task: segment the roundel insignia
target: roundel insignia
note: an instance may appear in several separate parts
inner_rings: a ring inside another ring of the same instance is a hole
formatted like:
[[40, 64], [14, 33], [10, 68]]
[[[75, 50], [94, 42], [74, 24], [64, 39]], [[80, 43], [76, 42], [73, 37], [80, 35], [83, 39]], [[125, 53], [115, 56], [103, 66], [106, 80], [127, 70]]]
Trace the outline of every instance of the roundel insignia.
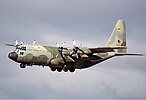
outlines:
[[119, 32], [121, 28], [120, 27], [116, 28], [118, 29]]
[[118, 40], [118, 44], [119, 43], [122, 41]]

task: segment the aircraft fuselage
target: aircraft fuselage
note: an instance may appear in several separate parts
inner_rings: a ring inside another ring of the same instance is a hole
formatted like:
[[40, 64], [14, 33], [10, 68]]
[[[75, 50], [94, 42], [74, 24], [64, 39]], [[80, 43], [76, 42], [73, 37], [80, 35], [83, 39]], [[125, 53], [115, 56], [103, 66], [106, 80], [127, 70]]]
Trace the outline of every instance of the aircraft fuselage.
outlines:
[[131, 54], [127, 53], [126, 40], [126, 34], [125, 23], [123, 20], [119, 19], [116, 24], [110, 37], [109, 38], [105, 47], [97, 47], [93, 48], [83, 47], [77, 46], [75, 40], [73, 40], [73, 48], [64, 48], [65, 43], [61, 44], [63, 45], [61, 47], [57, 42], [56, 46], [57, 45], [56, 47], [46, 46], [39, 45], [35, 45], [35, 40], [32, 45], [23, 45], [22, 43], [19, 45], [18, 41], [15, 41], [15, 45], [11, 44], [6, 44], [7, 46], [11, 46], [16, 47], [16, 50], [8, 55], [9, 58], [19, 63], [21, 68], [25, 68], [27, 64], [28, 65], [33, 66], [31, 65], [49, 66], [51, 69], [53, 71], [58, 70], [56, 71], [61, 72], [63, 69], [66, 73], [69, 69], [70, 72], [74, 72], [76, 68], [77, 69], [81, 69], [90, 67], [96, 64], [115, 56], [134, 55], [142, 56], [142, 54]]
[[[100, 62], [109, 58], [113, 57], [116, 54], [113, 52], [107, 53], [98, 53], [92, 54], [90, 50], [88, 48], [84, 47], [82, 47], [82, 50], [87, 54], [80, 53], [79, 56], [81, 56], [77, 59], [75, 54], [71, 55], [69, 55], [72, 49], [68, 49], [63, 51], [63, 57], [63, 58], [62, 59], [61, 55], [58, 51], [58, 48], [56, 47], [47, 46], [35, 45], [21, 45], [17, 47], [15, 51], [10, 53], [8, 56], [8, 57], [16, 62], [21, 63], [20, 66], [21, 68], [25, 68], [26, 64], [27, 65], [33, 66], [31, 65], [49, 66], [52, 70], [59, 69], [61, 69], [66, 68], [67, 70], [74, 69], [72, 70], [78, 69], [87, 68]], [[64, 58], [66, 60], [65, 63], [63, 59]]]

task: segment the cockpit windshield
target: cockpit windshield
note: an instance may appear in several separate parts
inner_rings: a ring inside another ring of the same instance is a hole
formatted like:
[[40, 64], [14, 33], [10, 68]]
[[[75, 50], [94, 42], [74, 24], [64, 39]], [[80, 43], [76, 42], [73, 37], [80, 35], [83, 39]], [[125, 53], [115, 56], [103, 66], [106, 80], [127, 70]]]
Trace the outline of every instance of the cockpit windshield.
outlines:
[[26, 51], [26, 47], [24, 46], [18, 47], [20, 46], [16, 47], [17, 50], [21, 50]]
[[22, 50], [26, 51], [26, 47], [21, 47], [21, 51]]

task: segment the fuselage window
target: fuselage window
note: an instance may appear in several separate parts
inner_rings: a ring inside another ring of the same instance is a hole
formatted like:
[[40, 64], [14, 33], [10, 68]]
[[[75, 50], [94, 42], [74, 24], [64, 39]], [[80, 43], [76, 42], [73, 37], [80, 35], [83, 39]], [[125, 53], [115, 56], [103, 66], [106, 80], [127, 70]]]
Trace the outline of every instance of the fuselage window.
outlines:
[[23, 55], [24, 53], [25, 52], [20, 52], [20, 55]]

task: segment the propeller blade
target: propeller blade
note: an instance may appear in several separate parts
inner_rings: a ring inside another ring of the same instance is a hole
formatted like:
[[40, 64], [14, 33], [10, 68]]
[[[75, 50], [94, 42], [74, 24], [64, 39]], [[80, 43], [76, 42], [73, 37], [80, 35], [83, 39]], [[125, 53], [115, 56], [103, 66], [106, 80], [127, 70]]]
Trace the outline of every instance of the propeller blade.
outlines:
[[86, 53], [81, 49], [79, 48], [77, 49], [80, 51], [84, 54]]
[[77, 60], [79, 58], [78, 53], [76, 53]]
[[17, 39], [16, 41], [15, 39], [15, 45], [17, 46], [19, 44]]
[[33, 42], [33, 45], [35, 45], [36, 41], [35, 39]]
[[84, 53], [85, 52], [81, 49], [79, 48], [83, 45], [81, 43], [78, 47], [75, 40], [71, 41], [73, 42], [73, 48], [71, 52], [70, 53], [71, 57], [74, 53], [75, 54], [77, 59], [81, 58], [80, 57], [80, 53]]
[[23, 45], [24, 42], [21, 42], [20, 45]]
[[63, 49], [67, 49], [62, 47], [66, 46], [65, 45], [65, 42], [62, 42], [64, 43], [60, 46], [58, 42], [57, 41], [56, 45], [58, 49], [58, 54], [57, 52], [56, 59], [59, 55], [59, 53], [62, 59], [63, 59], [64, 63], [63, 65], [66, 65], [66, 59], [64, 57], [63, 53]]
[[73, 40], [73, 46], [76, 47], [76, 42], [77, 41]]
[[64, 41], [61, 47], [64, 47], [66, 44]]
[[10, 44], [6, 44], [4, 45], [9, 46], [16, 47], [16, 45]]
[[57, 58], [59, 54], [57, 52], [56, 58]]
[[56, 44], [57, 48], [61, 47], [60, 46], [58, 42]]
[[79, 47], [82, 47], [82, 44], [80, 44]]

